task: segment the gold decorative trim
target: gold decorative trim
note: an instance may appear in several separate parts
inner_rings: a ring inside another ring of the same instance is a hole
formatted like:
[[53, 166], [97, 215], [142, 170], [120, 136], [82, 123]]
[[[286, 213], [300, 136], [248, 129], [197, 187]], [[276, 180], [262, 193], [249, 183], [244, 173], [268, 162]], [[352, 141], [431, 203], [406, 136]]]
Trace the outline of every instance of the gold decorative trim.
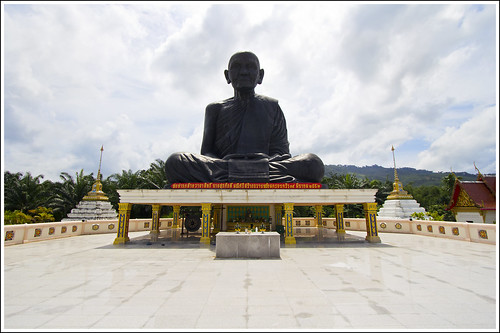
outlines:
[[476, 205], [475, 203], [465, 191], [461, 189], [458, 197], [456, 206], [461, 207], [476, 207]]

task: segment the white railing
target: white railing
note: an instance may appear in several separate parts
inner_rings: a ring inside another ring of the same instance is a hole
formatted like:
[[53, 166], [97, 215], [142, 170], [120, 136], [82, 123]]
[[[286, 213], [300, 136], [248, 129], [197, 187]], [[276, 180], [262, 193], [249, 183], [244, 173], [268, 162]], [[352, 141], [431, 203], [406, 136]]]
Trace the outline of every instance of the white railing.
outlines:
[[[496, 224], [471, 223], [440, 221], [416, 220], [411, 221], [402, 219], [385, 219], [377, 218], [378, 233], [382, 233], [386, 232], [395, 233], [416, 234], [426, 236], [438, 237], [459, 240], [492, 244], [496, 244]], [[344, 218], [345, 230], [362, 231], [366, 231], [366, 220], [363, 218]], [[298, 217], [294, 219], [294, 227], [316, 227], [316, 220], [312, 217]], [[330, 229], [336, 229], [335, 222], [335, 218], [323, 218], [323, 226]]]
[[[377, 219], [377, 225], [379, 233], [389, 232], [394, 233], [416, 234], [426, 236], [438, 237], [458, 240], [491, 244], [496, 244], [496, 224], [468, 223], [439, 221], [415, 220]], [[108, 233], [115, 233], [118, 226], [118, 220], [91, 220], [86, 221], [75, 221], [29, 224], [15, 225], [4, 225], [4, 245], [10, 245], [74, 236]], [[152, 219], [130, 219], [129, 226], [129, 232], [151, 230]], [[345, 230], [366, 231], [366, 221], [362, 218], [344, 218]], [[294, 227], [316, 227], [316, 220], [312, 217], [296, 217], [294, 221]], [[160, 230], [172, 228], [172, 218], [160, 218]], [[323, 218], [323, 226], [330, 229], [335, 229], [335, 218]]]
[[[73, 236], [97, 234], [108, 233], [116, 233], [118, 226], [118, 220], [88, 220], [84, 221], [72, 221], [45, 223], [14, 225], [4, 225], [4, 245], [20, 244], [28, 242], [39, 241]], [[129, 223], [129, 231], [146, 231], [151, 230], [152, 219], [131, 219]], [[160, 229], [172, 228], [172, 218], [160, 218]]]

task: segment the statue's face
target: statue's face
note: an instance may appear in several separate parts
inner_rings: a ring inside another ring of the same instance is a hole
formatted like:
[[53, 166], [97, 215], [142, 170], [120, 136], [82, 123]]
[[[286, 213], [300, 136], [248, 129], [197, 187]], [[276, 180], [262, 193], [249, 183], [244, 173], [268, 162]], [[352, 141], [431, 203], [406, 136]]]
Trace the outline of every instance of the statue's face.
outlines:
[[234, 89], [238, 90], [242, 90], [253, 89], [262, 82], [263, 70], [260, 69], [259, 61], [254, 55], [246, 53], [242, 53], [234, 56], [230, 61], [228, 70], [226, 73], [226, 77], [232, 85]]

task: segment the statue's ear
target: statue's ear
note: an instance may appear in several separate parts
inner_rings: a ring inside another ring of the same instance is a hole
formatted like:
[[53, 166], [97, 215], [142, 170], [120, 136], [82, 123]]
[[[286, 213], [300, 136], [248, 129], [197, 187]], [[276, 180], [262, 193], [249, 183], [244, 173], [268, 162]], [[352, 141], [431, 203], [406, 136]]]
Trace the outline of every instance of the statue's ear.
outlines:
[[259, 72], [259, 78], [257, 82], [259, 84], [261, 84], [263, 80], [264, 74], [264, 69], [260, 69]]
[[229, 79], [229, 74], [228, 70], [225, 70], [224, 73], [224, 75], [228, 84], [232, 83], [231, 82], [230, 77]]

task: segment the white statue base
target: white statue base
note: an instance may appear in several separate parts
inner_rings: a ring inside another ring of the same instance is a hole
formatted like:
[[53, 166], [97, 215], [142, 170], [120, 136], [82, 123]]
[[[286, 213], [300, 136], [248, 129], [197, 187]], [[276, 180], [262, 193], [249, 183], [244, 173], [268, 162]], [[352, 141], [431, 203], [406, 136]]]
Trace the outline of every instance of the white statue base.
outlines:
[[219, 232], [216, 236], [216, 258], [280, 258], [280, 235], [276, 232], [267, 232], [263, 233], [259, 232], [254, 232], [246, 234], [243, 232], [238, 233], [232, 232]]

